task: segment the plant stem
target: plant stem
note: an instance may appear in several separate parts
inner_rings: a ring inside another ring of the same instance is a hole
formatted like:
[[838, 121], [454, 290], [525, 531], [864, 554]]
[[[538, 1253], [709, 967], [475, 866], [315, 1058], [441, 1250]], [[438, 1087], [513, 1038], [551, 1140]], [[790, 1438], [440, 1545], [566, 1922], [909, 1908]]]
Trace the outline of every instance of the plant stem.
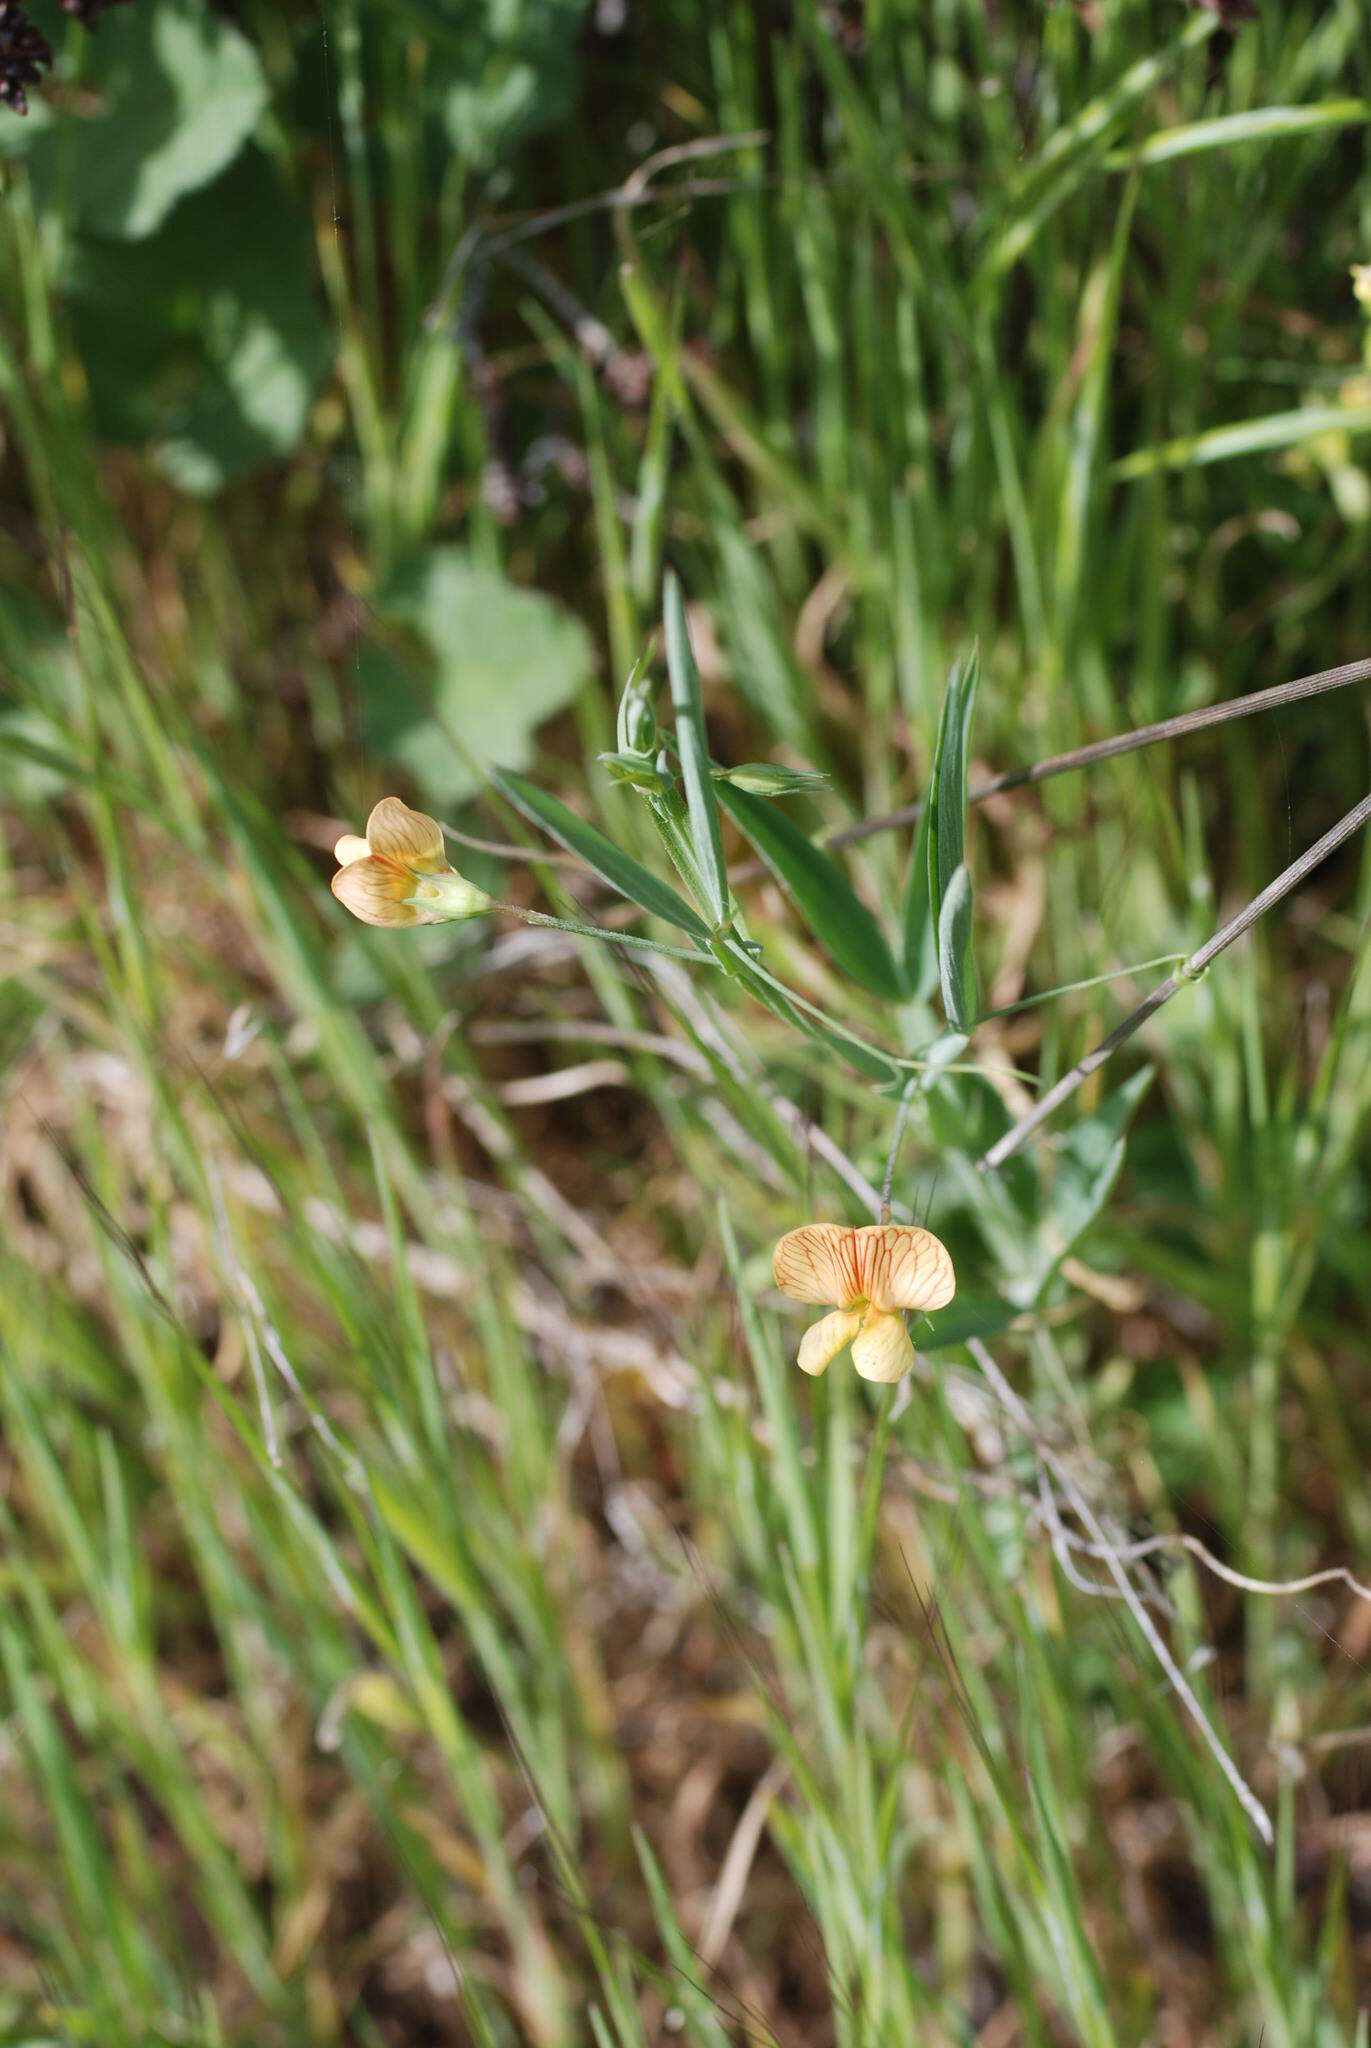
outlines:
[[563, 919], [510, 904], [499, 904], [492, 907], [508, 911], [525, 923], [634, 948], [680, 960], [696, 963], [708, 957], [696, 951], [675, 947], [633, 934], [619, 932], [573, 920]]
[[[977, 804], [998, 795], [1199, 731], [1333, 691], [1371, 679], [1371, 657], [1364, 658], [1147, 725], [1045, 759], [1021, 769], [1012, 770], [969, 788], [968, 803]], [[890, 830], [918, 822], [923, 808], [923, 800], [817, 835], [816, 843], [832, 848], [856, 843]], [[742, 884], [766, 872], [760, 861], [749, 861], [731, 872], [730, 880]]]
[[901, 1096], [891, 1138], [881, 1192], [878, 1222], [884, 1224], [890, 1220], [890, 1201], [897, 1158], [907, 1122], [915, 1085], [915, 1077], [911, 1076]]
[[1271, 1820], [1235, 1765], [1135, 1589], [1090, 1504], [1065, 1463], [1037, 1431], [1031, 1415], [982, 1342], [973, 1336], [967, 1346], [1003, 1409], [1032, 1446], [1041, 1464], [1057, 1483], [1095, 1545], [1130, 1612], [1170, 1682], [1195, 1723], [1230, 1786], [1263, 1842], [1269, 1847], [1275, 1839]]

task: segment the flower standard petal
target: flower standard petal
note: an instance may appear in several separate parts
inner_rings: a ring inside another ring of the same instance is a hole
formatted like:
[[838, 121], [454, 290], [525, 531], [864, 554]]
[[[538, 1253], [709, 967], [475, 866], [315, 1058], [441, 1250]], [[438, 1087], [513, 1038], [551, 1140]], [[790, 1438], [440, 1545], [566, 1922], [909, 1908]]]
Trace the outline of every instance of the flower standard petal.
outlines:
[[855, 1231], [830, 1224], [805, 1225], [786, 1234], [777, 1244], [773, 1255], [773, 1275], [778, 1287], [795, 1300], [817, 1304], [833, 1304], [848, 1309], [864, 1297], [855, 1257]]
[[407, 926], [426, 920], [406, 899], [413, 886], [412, 878], [402, 869], [372, 857], [362, 857], [342, 867], [332, 877], [331, 887], [335, 897], [363, 922], [380, 926]]
[[367, 821], [366, 837], [370, 853], [381, 859], [395, 862], [412, 872], [431, 873], [448, 866], [441, 829], [433, 818], [412, 810], [398, 798], [392, 796], [381, 799], [374, 807]]
[[907, 1309], [929, 1311], [944, 1307], [954, 1298], [956, 1282], [951, 1260], [945, 1246], [933, 1233], [915, 1226], [888, 1224], [864, 1226], [856, 1231], [858, 1268], [861, 1276], [863, 1294], [879, 1310]]
[[801, 1370], [812, 1376], [820, 1375], [840, 1350], [851, 1341], [861, 1327], [862, 1315], [860, 1311], [837, 1309], [809, 1327], [800, 1344], [797, 1360]]
[[339, 865], [345, 867], [369, 855], [370, 847], [365, 837], [350, 833], [345, 833], [336, 841], [333, 851]]
[[860, 1376], [872, 1382], [895, 1383], [902, 1379], [915, 1363], [915, 1350], [901, 1315], [874, 1309], [868, 1309], [852, 1345], [853, 1363]]

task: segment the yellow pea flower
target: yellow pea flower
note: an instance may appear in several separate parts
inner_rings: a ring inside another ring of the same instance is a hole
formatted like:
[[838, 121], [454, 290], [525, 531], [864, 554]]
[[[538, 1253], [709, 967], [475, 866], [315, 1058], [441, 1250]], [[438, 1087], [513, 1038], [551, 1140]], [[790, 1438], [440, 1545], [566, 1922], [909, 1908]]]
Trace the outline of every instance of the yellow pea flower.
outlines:
[[792, 1231], [778, 1242], [772, 1260], [777, 1287], [794, 1299], [813, 1304], [835, 1304], [832, 1311], [806, 1330], [796, 1361], [804, 1372], [818, 1376], [849, 1341], [856, 1371], [867, 1380], [888, 1383], [900, 1381], [915, 1363], [915, 1350], [900, 1311], [940, 1309], [954, 1298], [955, 1278], [949, 1253], [935, 1234], [918, 1227], [888, 1224], [846, 1228], [830, 1224], [810, 1224]]
[[454, 870], [446, 858], [442, 833], [436, 821], [392, 796], [379, 800], [368, 818], [365, 836], [344, 833], [333, 850], [340, 866], [331, 883], [334, 896], [362, 922], [380, 926], [405, 926], [448, 921], [482, 914], [494, 907], [489, 896]]

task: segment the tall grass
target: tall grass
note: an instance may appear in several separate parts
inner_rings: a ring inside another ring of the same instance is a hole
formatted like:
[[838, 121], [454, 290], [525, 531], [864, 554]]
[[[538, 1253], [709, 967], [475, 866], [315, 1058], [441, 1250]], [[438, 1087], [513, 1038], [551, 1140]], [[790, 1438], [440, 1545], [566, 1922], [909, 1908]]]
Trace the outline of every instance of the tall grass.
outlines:
[[[913, 1098], [893, 1156], [892, 1199], [948, 1238], [968, 1310], [896, 1395], [793, 1370], [798, 1329], [769, 1282], [774, 1237], [811, 1215], [865, 1221], [896, 1136], [896, 1101], [721, 975], [504, 924], [378, 935], [342, 923], [321, 854], [401, 774], [355, 738], [363, 602], [409, 548], [439, 534], [568, 602], [593, 628], [600, 671], [545, 739], [538, 780], [659, 865], [649, 811], [599, 768], [621, 680], [657, 625], [663, 569], [682, 577], [717, 755], [815, 764], [832, 783], [788, 813], [817, 831], [922, 795], [950, 662], [980, 635], [979, 775], [1370, 652], [1363, 322], [1347, 267], [1368, 258], [1371, 43], [1356, 5], [1271, 7], [1233, 34], [1179, 6], [765, 8], [680, 0], [581, 35], [579, 98], [495, 183], [426, 151], [407, 108], [452, 58], [440, 6], [325, 9], [243, 8], [273, 84], [266, 144], [314, 211], [339, 363], [292, 458], [202, 502], [96, 442], [66, 329], [54, 232], [11, 165], [4, 222], [3, 841], [0, 1619], [0, 2025], [15, 2042], [698, 2043], [1338, 2044], [1366, 2039], [1365, 1602], [1342, 1581], [1281, 1598], [1233, 1587], [1179, 1546], [1129, 1565], [1130, 1582], [1275, 1834], [1266, 1848], [1050, 1471], [1064, 1474], [1113, 1544], [1185, 1535], [1248, 1579], [1371, 1567], [1363, 1383], [1371, 874], [1356, 844], [1178, 998], [998, 1177], [971, 1162], [1145, 992], [1135, 963], [1187, 954], [1366, 791], [1365, 718], [1355, 689], [985, 803], [970, 840], [983, 1022], [954, 1074]], [[850, 1028], [910, 1056], [937, 1035], [937, 1001], [897, 1008], [853, 986], [766, 878], [738, 889], [767, 970]], [[512, 851], [459, 856], [504, 896], [610, 922], [610, 900], [492, 793], [451, 821]], [[1103, 1114], [1147, 1058], [1120, 1180], [1065, 1258], [1058, 1243]], [[847, 850], [844, 871], [896, 939], [914, 833], [905, 825]], [[509, 526], [483, 482], [503, 463], [528, 501]], [[1025, 1406], [1003, 1404], [964, 1340], [980, 1336]], [[549, 225], [538, 211], [605, 194], [605, 205]]]

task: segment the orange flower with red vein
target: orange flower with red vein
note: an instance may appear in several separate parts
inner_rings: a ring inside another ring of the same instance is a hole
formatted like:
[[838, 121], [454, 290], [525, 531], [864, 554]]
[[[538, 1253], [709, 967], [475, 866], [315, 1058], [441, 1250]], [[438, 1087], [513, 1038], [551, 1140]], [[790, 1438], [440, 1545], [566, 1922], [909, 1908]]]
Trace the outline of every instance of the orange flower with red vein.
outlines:
[[843, 1347], [850, 1343], [856, 1372], [872, 1382], [893, 1383], [903, 1378], [915, 1363], [915, 1349], [903, 1319], [903, 1310], [930, 1311], [945, 1307], [955, 1295], [955, 1278], [948, 1250], [932, 1232], [913, 1226], [886, 1224], [847, 1228], [831, 1224], [810, 1224], [792, 1231], [778, 1242], [772, 1260], [777, 1287], [796, 1301], [834, 1305], [831, 1312], [807, 1329], [798, 1351], [798, 1365], [810, 1375], [820, 1375]]
[[396, 927], [461, 919], [483, 914], [495, 907], [487, 894], [461, 876], [447, 860], [440, 825], [431, 817], [412, 810], [393, 795], [377, 802], [368, 819], [365, 836], [344, 834], [333, 850], [340, 866], [331, 883], [334, 895], [361, 921], [374, 925]]

